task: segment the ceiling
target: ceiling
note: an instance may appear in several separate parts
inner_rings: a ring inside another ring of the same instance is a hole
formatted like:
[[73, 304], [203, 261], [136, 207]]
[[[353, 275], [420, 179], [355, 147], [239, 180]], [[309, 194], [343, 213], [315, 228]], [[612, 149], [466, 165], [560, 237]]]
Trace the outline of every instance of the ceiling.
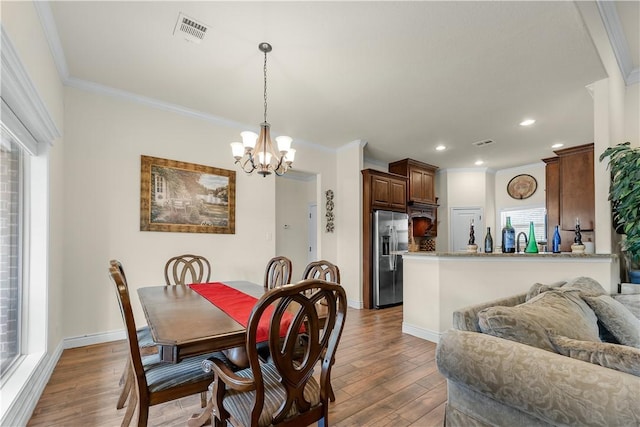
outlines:
[[[268, 117], [273, 133], [292, 136], [300, 158], [307, 143], [335, 149], [357, 139], [367, 141], [365, 154], [371, 161], [384, 163], [408, 157], [446, 168], [473, 168], [475, 160], [485, 160], [484, 167], [496, 170], [534, 163], [553, 154], [550, 145], [562, 142], [566, 147], [593, 142], [593, 103], [586, 86], [607, 76], [575, 3], [571, 2], [289, 2], [54, 1], [48, 4], [57, 32], [48, 37], [61, 48], [57, 55], [67, 84], [109, 91], [167, 106], [239, 129], [257, 129], [263, 115], [263, 55], [256, 46], [264, 40], [274, 45], [268, 57]], [[202, 43], [193, 43], [172, 34], [180, 12], [209, 26]], [[638, 12], [638, 2], [623, 5], [626, 14]], [[530, 127], [518, 126], [525, 117], [538, 120]], [[472, 142], [492, 139], [495, 143], [476, 148]], [[637, 19], [630, 20], [631, 36], [637, 35]], [[447, 145], [447, 151], [435, 152], [437, 144]], [[637, 52], [637, 43], [628, 47]]]

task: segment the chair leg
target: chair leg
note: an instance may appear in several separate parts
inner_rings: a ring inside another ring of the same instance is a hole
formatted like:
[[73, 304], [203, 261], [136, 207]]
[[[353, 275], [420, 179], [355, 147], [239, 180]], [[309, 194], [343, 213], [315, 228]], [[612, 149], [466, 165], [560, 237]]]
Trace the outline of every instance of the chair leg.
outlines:
[[138, 405], [138, 401], [137, 390], [132, 390], [131, 396], [122, 422], [120, 427], [128, 427], [130, 424], [136, 409]]
[[200, 396], [201, 398], [201, 408], [205, 408], [207, 405], [208, 401], [207, 396], [207, 392], [201, 392]]
[[328, 389], [329, 395], [329, 399], [331, 402], [335, 402], [335, 396], [332, 385], [329, 382], [329, 391]]
[[139, 410], [138, 423], [138, 427], [147, 427], [148, 419], [149, 406], [148, 405], [140, 404]]
[[124, 384], [121, 390], [121, 392], [116, 406], [118, 410], [123, 408], [126, 401], [131, 391], [132, 385], [134, 381], [133, 377], [133, 373], [131, 369], [130, 363], [128, 359], [122, 376], [124, 380]]

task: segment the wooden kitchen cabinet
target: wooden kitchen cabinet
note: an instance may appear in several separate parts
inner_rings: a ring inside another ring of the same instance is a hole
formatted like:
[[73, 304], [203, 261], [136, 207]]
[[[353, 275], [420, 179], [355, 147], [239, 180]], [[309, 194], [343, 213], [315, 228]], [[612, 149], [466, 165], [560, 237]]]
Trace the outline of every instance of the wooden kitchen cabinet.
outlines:
[[[587, 232], [593, 231], [595, 226], [594, 156], [593, 143], [580, 146], [554, 151], [557, 157], [542, 159], [546, 164], [546, 203], [548, 223], [547, 236], [550, 244], [553, 234], [555, 225], [559, 225], [562, 240], [561, 251], [566, 252], [571, 251], [571, 245], [574, 240], [576, 219], [580, 219], [581, 230]], [[586, 241], [587, 236], [583, 235], [583, 241]]]
[[[368, 169], [362, 171], [363, 175], [363, 194], [365, 199], [369, 198], [369, 210], [373, 209], [394, 210], [392, 211], [406, 212], [406, 179], [403, 177]], [[367, 209], [366, 203], [364, 208]]]
[[407, 204], [436, 204], [435, 187], [435, 174], [438, 168], [434, 166], [411, 159], [405, 159], [389, 164], [389, 172], [408, 177], [407, 198]]

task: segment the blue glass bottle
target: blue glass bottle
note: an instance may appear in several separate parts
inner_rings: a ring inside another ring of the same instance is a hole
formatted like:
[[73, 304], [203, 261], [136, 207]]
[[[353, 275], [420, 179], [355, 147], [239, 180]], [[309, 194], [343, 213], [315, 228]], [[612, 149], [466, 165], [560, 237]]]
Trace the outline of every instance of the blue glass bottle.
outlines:
[[506, 226], [502, 230], [502, 253], [515, 253], [515, 230], [511, 224], [511, 218], [507, 216], [506, 221]]
[[555, 253], [560, 253], [561, 251], [560, 252], [561, 239], [559, 231], [559, 227], [560, 226], [556, 225], [553, 237], [552, 244], [552, 252]]

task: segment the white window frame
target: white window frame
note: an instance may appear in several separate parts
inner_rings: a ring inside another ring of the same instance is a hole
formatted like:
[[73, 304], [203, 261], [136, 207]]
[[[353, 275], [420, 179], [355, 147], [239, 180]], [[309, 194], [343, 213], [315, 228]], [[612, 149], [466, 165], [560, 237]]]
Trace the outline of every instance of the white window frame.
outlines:
[[47, 352], [48, 341], [49, 213], [49, 149], [55, 139], [61, 136], [45, 104], [29, 76], [4, 28], [0, 24], [1, 45], [0, 49], [2, 81], [1, 105], [2, 121], [31, 155], [25, 173], [29, 193], [25, 200], [24, 244], [26, 249], [23, 254], [23, 311], [22, 328], [23, 338], [22, 349], [23, 355], [10, 374], [5, 377], [0, 387], [0, 425], [26, 425], [41, 393], [45, 386], [62, 351], [62, 342], [57, 346], [54, 352]]

